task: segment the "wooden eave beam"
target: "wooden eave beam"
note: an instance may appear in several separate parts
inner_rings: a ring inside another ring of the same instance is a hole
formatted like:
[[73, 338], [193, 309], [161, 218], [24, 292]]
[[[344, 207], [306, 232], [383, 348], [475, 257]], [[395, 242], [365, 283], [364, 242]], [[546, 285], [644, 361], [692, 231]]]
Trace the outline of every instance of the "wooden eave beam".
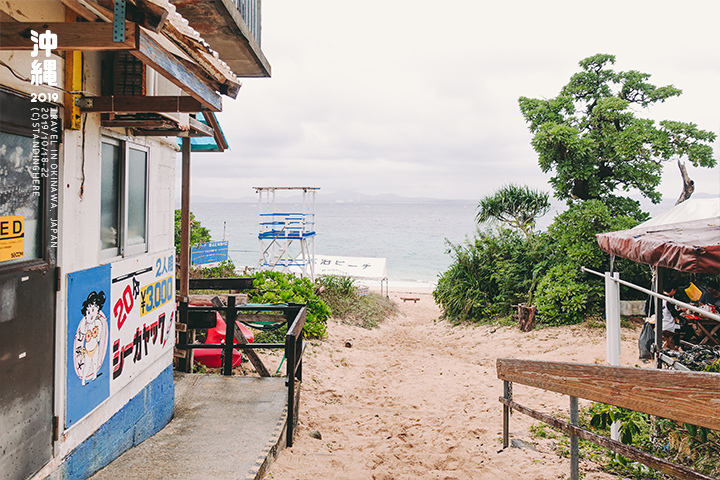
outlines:
[[136, 119], [132, 118], [130, 119], [109, 119], [101, 121], [101, 125], [107, 127], [138, 128], [159, 129], [172, 130], [177, 129], [178, 125], [177, 122], [167, 119]]
[[189, 129], [182, 129], [178, 128], [162, 130], [146, 130], [143, 125], [139, 125], [133, 128], [138, 135], [147, 136], [160, 136], [191, 137], [198, 137], [215, 136], [212, 128], [197, 120], [191, 117], [189, 118]]
[[75, 22], [0, 22], [0, 50], [32, 50], [35, 44], [31, 40], [31, 30], [42, 32], [49, 30], [57, 35], [58, 41], [57, 50], [94, 51], [127, 50], [137, 58], [157, 71], [167, 79], [199, 102], [203, 107], [191, 111], [196, 112], [206, 110], [217, 112], [222, 110], [222, 99], [216, 88], [217, 82], [201, 74], [195, 66], [190, 66], [170, 53], [150, 36], [151, 34], [141, 29], [137, 24], [126, 21], [125, 42], [113, 42], [113, 24], [102, 22], [88, 22], [80, 26]]
[[208, 85], [208, 81], [189, 69], [173, 55], [161, 46], [146, 32], [139, 30], [138, 48], [129, 52], [151, 67], [199, 102], [205, 109], [215, 112], [222, 111], [222, 102], [221, 95]]
[[[214, 128], [192, 117], [190, 117], [189, 120], [190, 132], [197, 134], [200, 134], [204, 136], [215, 136]], [[212, 114], [208, 114], [209, 117]]]
[[[128, 20], [156, 33], [162, 30], [198, 64], [194, 64], [183, 59], [177, 59], [184, 63], [186, 68], [195, 72], [200, 78], [207, 77], [210, 86], [222, 94], [234, 99], [237, 97], [241, 84], [234, 78], [229, 78], [219, 70], [215, 64], [216, 60], [205, 56], [201, 53], [195, 51], [195, 49], [205, 50], [204, 46], [188, 39], [178, 31], [174, 27], [170, 22], [166, 22], [168, 14], [167, 10], [147, 0], [132, 0], [128, 5], [126, 16]], [[98, 0], [97, 2], [89, 0], [61, 0], [64, 5], [71, 9], [90, 22], [113, 22], [113, 0]]]
[[219, 84], [218, 90], [223, 94], [234, 99], [237, 97], [241, 85], [237, 78], [227, 76], [231, 72], [227, 72], [218, 64], [218, 59], [211, 55], [204, 45], [197, 42], [197, 40], [182, 33], [169, 21], [162, 32], [177, 45], [182, 50], [197, 63], [198, 66]]
[[[128, 20], [137, 23], [143, 27], [156, 33], [161, 30], [180, 48], [194, 60], [198, 65], [185, 61], [186, 67], [200, 73], [201, 77], [206, 76], [212, 81], [211, 85], [222, 94], [235, 99], [237, 95], [241, 85], [236, 78], [230, 78], [217, 66], [217, 59], [208, 56], [204, 45], [178, 31], [170, 22], [166, 22], [167, 16], [167, 11], [161, 7], [146, 0], [133, 0], [137, 5], [129, 2], [126, 16]], [[60, 0], [68, 7], [90, 22], [100, 21], [107, 22], [113, 22], [113, 0], [101, 0], [97, 2], [89, 0]]]
[[[131, 22], [136, 23], [149, 30], [156, 32], [160, 31], [164, 25], [168, 15], [168, 11], [159, 5], [143, 0], [136, 0], [127, 3], [126, 14], [126, 19]], [[97, 2], [88, 0], [60, 0], [64, 5], [74, 11], [82, 17], [90, 22], [100, 21], [112, 23], [113, 17], [113, 0], [98, 0]]]
[[102, 96], [98, 97], [84, 97], [79, 100], [82, 112], [105, 113], [195, 113], [209, 110], [204, 105], [195, 98], [188, 96]]
[[214, 132], [214, 138], [218, 148], [221, 152], [229, 148], [229, 146], [224, 137], [218, 121], [216, 116], [212, 113], [203, 114], [203, 115], [207, 123], [212, 129]]
[[60, 0], [66, 7], [75, 12], [81, 17], [90, 22], [101, 21], [112, 22], [112, 12], [106, 12], [105, 9], [94, 4], [83, 0]]
[[125, 42], [113, 42], [113, 25], [109, 23], [93, 22], [79, 24], [75, 22], [0, 22], [0, 50], [33, 50], [35, 44], [31, 40], [31, 29], [41, 34], [48, 30], [57, 35], [58, 43], [57, 50], [94, 51], [117, 50], [131, 50], [139, 48], [140, 29], [138, 25], [127, 21], [125, 27]]

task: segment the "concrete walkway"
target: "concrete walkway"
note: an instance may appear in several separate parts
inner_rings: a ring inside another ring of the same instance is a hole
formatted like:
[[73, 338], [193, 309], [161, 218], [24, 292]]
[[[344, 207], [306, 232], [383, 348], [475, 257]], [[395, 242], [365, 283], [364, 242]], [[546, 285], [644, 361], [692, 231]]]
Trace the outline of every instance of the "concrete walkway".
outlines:
[[103, 469], [90, 478], [94, 480], [148, 480], [153, 479], [246, 480], [262, 478], [266, 469], [286, 444], [287, 392], [285, 377], [277, 378], [226, 377], [212, 374], [185, 374], [175, 372], [175, 412], [173, 420], [162, 430], [138, 446], [129, 450]]

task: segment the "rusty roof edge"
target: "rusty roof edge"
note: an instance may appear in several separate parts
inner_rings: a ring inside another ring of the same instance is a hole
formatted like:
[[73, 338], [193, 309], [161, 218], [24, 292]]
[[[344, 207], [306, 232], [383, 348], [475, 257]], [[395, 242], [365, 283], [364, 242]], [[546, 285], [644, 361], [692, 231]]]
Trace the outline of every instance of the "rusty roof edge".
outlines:
[[237, 85], [241, 82], [232, 70], [219, 56], [202, 37], [190, 24], [188, 20], [178, 13], [175, 7], [167, 0], [144, 0], [168, 10], [168, 18], [160, 31], [192, 57], [195, 62], [208, 72], [211, 77], [223, 83], [231, 82]]

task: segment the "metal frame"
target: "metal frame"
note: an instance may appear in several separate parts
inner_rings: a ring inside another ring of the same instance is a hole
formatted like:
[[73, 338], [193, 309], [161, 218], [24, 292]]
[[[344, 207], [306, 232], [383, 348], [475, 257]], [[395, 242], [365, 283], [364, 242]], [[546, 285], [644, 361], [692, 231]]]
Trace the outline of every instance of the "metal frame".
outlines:
[[113, 21], [113, 42], [121, 43], [125, 41], [125, 29], [126, 7], [126, 0], [114, 0]]
[[[315, 228], [315, 202], [317, 187], [255, 187], [259, 197], [259, 231], [258, 238], [260, 246], [260, 253], [257, 267], [261, 270], [271, 270], [298, 274], [303, 277], [315, 280], [315, 252], [314, 239], [316, 235]], [[302, 190], [303, 194], [302, 212], [277, 212], [276, 195], [277, 190]]]
[[[616, 351], [619, 360], [620, 324], [619, 301], [619, 285], [623, 285], [656, 298], [655, 313], [655, 325], [662, 325], [662, 304], [663, 300], [696, 313], [720, 323], [720, 315], [712, 313], [695, 306], [658, 293], [663, 290], [662, 279], [662, 267], [657, 267], [654, 277], [653, 291], [620, 279], [617, 272], [611, 275], [609, 272], [604, 274], [581, 266], [581, 271], [606, 278], [606, 317], [608, 329], [608, 361], [612, 364], [617, 364], [612, 361], [610, 354], [611, 350]], [[663, 362], [659, 348], [662, 344], [662, 328], [656, 328], [655, 351], [656, 367], [661, 369]]]

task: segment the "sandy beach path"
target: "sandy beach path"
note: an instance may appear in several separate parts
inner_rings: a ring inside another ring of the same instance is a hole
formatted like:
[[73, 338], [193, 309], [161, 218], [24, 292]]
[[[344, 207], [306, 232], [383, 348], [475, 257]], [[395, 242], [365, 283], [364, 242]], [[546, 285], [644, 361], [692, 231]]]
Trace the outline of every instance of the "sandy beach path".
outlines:
[[[389, 295], [399, 303], [401, 314], [372, 331], [331, 322], [327, 339], [313, 342], [306, 351], [298, 433], [293, 448], [285, 449], [270, 468], [266, 478], [277, 480], [345, 479], [556, 479], [569, 477], [569, 459], [560, 457], [550, 448], [552, 440], [532, 438], [528, 429], [535, 421], [516, 412], [511, 419], [511, 438], [533, 444], [533, 448], [508, 448], [502, 452], [501, 383], [496, 377], [495, 361], [499, 356], [603, 364], [605, 356], [604, 330], [581, 327], [548, 328], [529, 333], [510, 327], [454, 327], [438, 319], [440, 312], [429, 293], [412, 293], [421, 301], [404, 303], [399, 298], [409, 293], [398, 291]], [[533, 408], [552, 413], [568, 412], [569, 398], [517, 385], [514, 390], [516, 400]], [[622, 365], [637, 364], [637, 340], [638, 331], [623, 330]], [[581, 462], [586, 480], [611, 479], [615, 477], [598, 471], [594, 464]], [[313, 430], [320, 432], [322, 439], [310, 437]]]

